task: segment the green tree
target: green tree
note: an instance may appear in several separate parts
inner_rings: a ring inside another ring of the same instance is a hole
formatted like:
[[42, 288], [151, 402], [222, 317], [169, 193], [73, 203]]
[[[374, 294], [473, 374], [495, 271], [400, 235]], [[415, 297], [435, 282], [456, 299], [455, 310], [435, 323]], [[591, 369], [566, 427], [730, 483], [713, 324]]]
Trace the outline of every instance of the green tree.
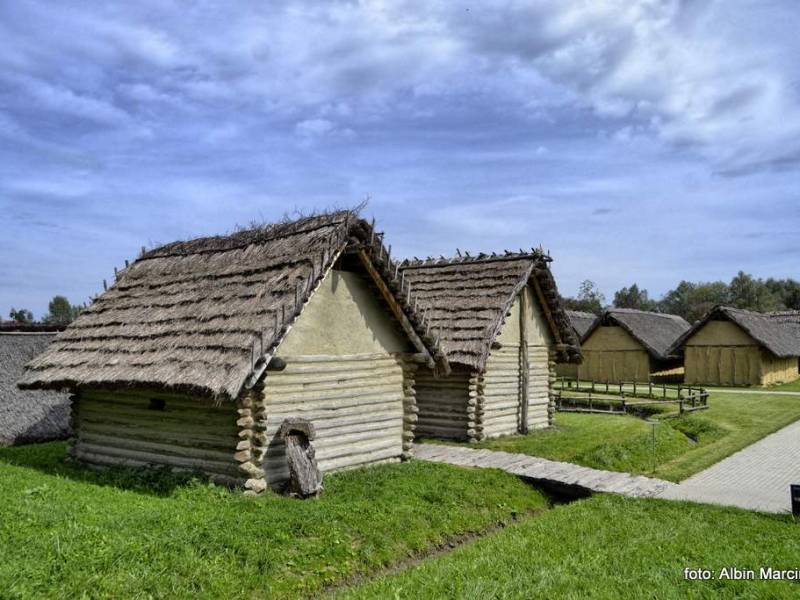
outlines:
[[729, 287], [730, 300], [734, 307], [761, 312], [775, 311], [785, 308], [778, 295], [777, 297], [761, 279], [757, 279], [746, 273], [740, 271], [732, 280]]
[[46, 323], [51, 324], [66, 325], [72, 322], [80, 313], [84, 307], [80, 305], [71, 305], [67, 298], [58, 294], [49, 302], [48, 309], [48, 314], [42, 319]]
[[646, 311], [655, 311], [658, 307], [658, 303], [650, 298], [646, 289], [640, 289], [636, 283], [628, 287], [624, 287], [615, 293], [614, 298], [613, 305], [618, 308], [628, 308]]
[[605, 303], [605, 297], [600, 291], [595, 283], [589, 280], [585, 280], [580, 285], [578, 295], [574, 298], [564, 298], [564, 304], [567, 309], [578, 311], [589, 312], [596, 314], [600, 314], [603, 310]]
[[16, 309], [12, 307], [9, 315], [12, 321], [23, 323], [32, 323], [34, 319], [33, 315], [31, 311], [26, 309]]
[[787, 279], [779, 280], [770, 278], [765, 281], [765, 285], [780, 301], [787, 309], [794, 310], [800, 310], [800, 282], [793, 279]]
[[667, 292], [658, 303], [659, 310], [665, 313], [679, 315], [691, 323], [700, 318], [716, 304], [730, 304], [730, 297], [728, 285], [722, 281], [693, 283], [684, 280], [680, 282], [676, 288]]

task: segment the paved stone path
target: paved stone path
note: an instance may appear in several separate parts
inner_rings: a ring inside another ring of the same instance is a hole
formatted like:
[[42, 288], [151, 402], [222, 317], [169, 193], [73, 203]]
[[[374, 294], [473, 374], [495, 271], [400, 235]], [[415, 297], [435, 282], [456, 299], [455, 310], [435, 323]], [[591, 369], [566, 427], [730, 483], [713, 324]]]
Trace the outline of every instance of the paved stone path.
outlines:
[[785, 512], [791, 510], [789, 484], [800, 484], [800, 420], [764, 438], [677, 485], [664, 490], [660, 497], [670, 499], [712, 503], [768, 512]]
[[670, 482], [626, 473], [598, 470], [569, 463], [553, 461], [528, 455], [462, 447], [427, 444], [415, 444], [413, 453], [417, 459], [463, 466], [485, 468], [497, 468], [512, 474], [542, 482], [573, 486], [594, 492], [608, 492], [634, 497], [654, 497], [677, 485]]

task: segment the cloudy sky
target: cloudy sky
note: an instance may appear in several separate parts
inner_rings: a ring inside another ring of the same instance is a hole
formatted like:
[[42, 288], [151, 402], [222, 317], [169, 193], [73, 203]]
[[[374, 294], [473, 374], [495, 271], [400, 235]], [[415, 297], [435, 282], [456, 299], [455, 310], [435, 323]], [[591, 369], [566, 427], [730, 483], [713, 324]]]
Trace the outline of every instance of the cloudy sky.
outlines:
[[594, 279], [607, 294], [636, 280], [656, 297], [680, 280], [728, 279], [740, 268], [759, 276], [800, 276], [800, 14], [794, 0], [509, 0], [501, 2], [186, 2], [86, 3], [14, 0], [0, 6], [0, 311], [25, 305], [41, 317], [51, 296], [59, 292], [80, 303], [103, 288], [101, 283], [143, 246], [229, 230], [255, 220], [268, 221], [295, 211], [354, 205], [369, 196], [368, 217], [375, 216], [398, 254], [423, 256], [543, 245], [551, 251], [561, 292], [573, 295], [582, 279]]

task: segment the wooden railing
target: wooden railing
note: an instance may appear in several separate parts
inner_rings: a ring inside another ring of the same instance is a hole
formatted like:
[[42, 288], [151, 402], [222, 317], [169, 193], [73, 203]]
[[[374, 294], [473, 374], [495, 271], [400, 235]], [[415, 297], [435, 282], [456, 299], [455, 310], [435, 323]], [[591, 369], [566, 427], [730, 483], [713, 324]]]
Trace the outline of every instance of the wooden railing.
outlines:
[[556, 409], [563, 412], [586, 412], [608, 414], [624, 414], [635, 411], [636, 407], [655, 406], [672, 404], [678, 406], [680, 414], [708, 409], [708, 392], [702, 388], [682, 385], [674, 386], [663, 384], [632, 382], [613, 383], [605, 382], [584, 381], [567, 378], [558, 378], [554, 395]]

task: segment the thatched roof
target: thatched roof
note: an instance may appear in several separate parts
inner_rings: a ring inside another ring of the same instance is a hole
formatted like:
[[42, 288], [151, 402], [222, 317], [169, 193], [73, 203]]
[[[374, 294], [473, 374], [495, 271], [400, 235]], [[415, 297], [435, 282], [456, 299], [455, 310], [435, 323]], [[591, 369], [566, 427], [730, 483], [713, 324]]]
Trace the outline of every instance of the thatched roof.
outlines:
[[573, 329], [579, 339], [582, 339], [585, 334], [589, 329], [598, 317], [598, 316], [592, 313], [580, 311], [566, 310], [566, 313], [570, 320]]
[[[28, 366], [19, 386], [26, 388], [92, 387], [146, 387], [163, 388], [230, 399], [237, 397], [245, 385], [254, 385], [305, 303], [342, 253], [362, 249], [373, 270], [394, 290], [393, 277], [398, 267], [389, 260], [378, 233], [352, 211], [341, 211], [273, 225], [268, 225], [224, 236], [208, 237], [165, 245], [146, 253], [119, 274], [116, 283], [87, 308], [47, 351]], [[413, 317], [407, 332], [413, 340], [422, 327]], [[413, 316], [406, 305], [399, 302], [400, 320]], [[425, 346], [417, 337], [418, 350], [429, 357], [434, 345]], [[439, 354], [440, 365], [446, 368], [446, 360]]]
[[681, 317], [676, 315], [643, 311], [633, 309], [613, 308], [606, 310], [590, 327], [581, 340], [587, 340], [600, 325], [620, 326], [643, 346], [654, 359], [663, 361], [673, 358], [671, 351], [673, 345], [680, 336], [690, 329], [690, 324]]
[[66, 438], [69, 434], [69, 397], [65, 394], [47, 391], [21, 391], [16, 386], [16, 381], [22, 374], [24, 365], [43, 351], [55, 337], [55, 333], [37, 333], [12, 331], [9, 325], [5, 331], [0, 331], [0, 445], [35, 442]]
[[442, 348], [449, 362], [483, 371], [492, 344], [502, 328], [507, 313], [522, 288], [530, 282], [542, 295], [545, 315], [548, 319], [558, 349], [566, 360], [578, 360], [580, 355], [577, 340], [565, 311], [546, 257], [536, 251], [529, 253], [510, 253], [499, 256], [492, 255], [407, 261], [401, 264], [401, 272], [405, 281], [409, 283], [420, 314], [424, 316], [424, 321], [441, 339]]
[[726, 320], [736, 324], [758, 343], [777, 357], [784, 358], [800, 356], [800, 311], [787, 311], [767, 313], [761, 313], [725, 306], [715, 306], [688, 331], [677, 340], [673, 346], [673, 351], [680, 349], [688, 339], [711, 320]]

